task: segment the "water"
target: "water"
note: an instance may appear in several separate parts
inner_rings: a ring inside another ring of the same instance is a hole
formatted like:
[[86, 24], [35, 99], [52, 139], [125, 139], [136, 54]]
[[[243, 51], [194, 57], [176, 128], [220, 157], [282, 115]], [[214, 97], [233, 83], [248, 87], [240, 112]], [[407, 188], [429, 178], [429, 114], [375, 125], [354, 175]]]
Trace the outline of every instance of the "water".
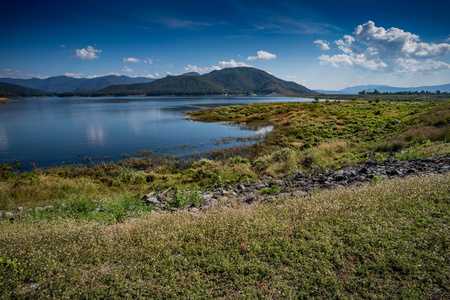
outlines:
[[[45, 166], [64, 163], [80, 163], [85, 157], [93, 157], [96, 161], [109, 160], [118, 161], [125, 154], [131, 154], [144, 149], [170, 154], [182, 154], [196, 151], [201, 152], [219, 147], [238, 145], [237, 141], [224, 145], [217, 145], [216, 140], [225, 137], [248, 136], [255, 135], [255, 131], [227, 124], [194, 122], [185, 119], [183, 112], [221, 106], [265, 102], [311, 101], [312, 99], [267, 97], [132, 97], [110, 98], [22, 98], [6, 103], [0, 104], [0, 163], [11, 162], [15, 159], [23, 163], [37, 161], [39, 166]], [[261, 133], [271, 128], [255, 128]]]

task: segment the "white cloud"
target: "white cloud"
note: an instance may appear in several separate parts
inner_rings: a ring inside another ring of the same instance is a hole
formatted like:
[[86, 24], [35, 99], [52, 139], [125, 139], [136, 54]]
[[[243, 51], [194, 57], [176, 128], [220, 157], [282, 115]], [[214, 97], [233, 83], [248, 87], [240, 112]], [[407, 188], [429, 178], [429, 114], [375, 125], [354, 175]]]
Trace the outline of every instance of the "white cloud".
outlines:
[[387, 67], [387, 64], [382, 61], [377, 61], [372, 59], [368, 59], [364, 54], [355, 54], [352, 53], [348, 54], [342, 54], [331, 56], [322, 54], [319, 58], [321, 65], [330, 65], [336, 68], [343, 67], [354, 67], [354, 66], [375, 71], [375, 70], [379, 70]]
[[219, 66], [214, 65], [210, 67], [198, 67], [194, 65], [189, 65], [183, 69], [187, 72], [192, 72], [203, 73], [210, 72], [216, 70], [220, 70], [225, 68], [244, 67], [253, 67], [243, 62], [237, 62], [232, 59], [229, 61], [224, 61], [218, 62]]
[[249, 56], [247, 59], [247, 60], [252, 61], [260, 59], [263, 60], [269, 60], [277, 58], [278, 57], [274, 54], [264, 51], [261, 50], [257, 52], [257, 56]]
[[329, 44], [330, 43], [325, 40], [320, 40], [320, 39], [313, 42], [313, 43], [317, 45], [321, 50], [325, 51], [330, 50]]
[[101, 53], [102, 51], [103, 50], [95, 49], [91, 46], [87, 46], [86, 48], [80, 49], [76, 49], [75, 52], [76, 52], [75, 57], [81, 58], [83, 60], [91, 60], [99, 58], [99, 56], [95, 53]]
[[215, 70], [220, 70], [221, 68], [217, 66], [207, 67], [203, 67], [205, 68], [198, 67], [194, 65], [189, 65], [186, 67], [184, 67], [184, 70], [187, 72], [193, 72], [202, 73], [209, 72]]
[[[382, 27], [376, 27], [374, 22], [369, 21], [364, 24], [357, 26], [352, 36], [346, 35], [341, 39], [334, 41], [342, 53], [330, 56], [328, 55], [322, 55], [318, 57], [321, 65], [330, 65], [336, 68], [343, 67], [357, 67], [374, 71], [378, 71], [383, 70], [397, 74], [428, 73], [448, 69], [449, 64], [429, 59], [436, 57], [443, 56], [450, 53], [450, 44], [446, 43], [437, 44], [420, 42], [419, 36], [394, 27], [386, 30]], [[314, 42], [320, 47], [322, 40], [318, 40]]]
[[172, 68], [173, 66], [173, 64], [170, 64], [165, 66], [168, 68]]
[[450, 69], [450, 64], [442, 62], [431, 60], [433, 59], [428, 59], [423, 62], [419, 61], [415, 59], [406, 59], [400, 58], [395, 60], [397, 64], [394, 69], [397, 74], [403, 75], [412, 73], [419, 74], [431, 74], [437, 71], [447, 70]]
[[129, 72], [133, 72], [133, 69], [127, 66], [124, 66], [122, 69], [122, 71]]
[[443, 41], [447, 42], [450, 42], [450, 35], [448, 35], [448, 37]]
[[160, 76], [160, 74], [158, 73], [154, 73], [156, 74], [148, 74], [143, 76], [149, 78], [150, 78], [154, 79]]
[[386, 30], [382, 27], [376, 27], [374, 22], [368, 21], [367, 23], [360, 25], [355, 29], [354, 34], [358, 42], [373, 48], [377, 49], [381, 58], [394, 58], [408, 56], [422, 58], [428, 58], [442, 56], [450, 52], [450, 44], [445, 43], [439, 44], [429, 43], [419, 43], [420, 39], [418, 35], [413, 34], [394, 27]]
[[65, 76], [70, 77], [77, 78], [81, 78], [83, 75], [83, 73], [65, 73]]
[[286, 78], [291, 79], [296, 79], [296, 76], [294, 75], [287, 75]]
[[[251, 67], [251, 65], [249, 65], [243, 62], [237, 62], [232, 59], [231, 60], [227, 62], [228, 61], [223, 61], [219, 62], [220, 69], [221, 68], [226, 68], [243, 67]], [[260, 50], [259, 52], [261, 52]]]
[[147, 64], [148, 63], [149, 64], [153, 64], [153, 60], [148, 58], [142, 61]]
[[103, 77], [111, 75], [120, 76], [120, 74], [115, 72], [112, 72], [105, 74], [92, 75], [85, 77], [89, 79], [95, 78], [102, 77]]
[[140, 60], [136, 58], [130, 57], [128, 58], [124, 58], [123, 61], [126, 62], [131, 62], [136, 63], [140, 62]]
[[166, 71], [166, 74], [169, 75], [174, 75], [170, 72]]

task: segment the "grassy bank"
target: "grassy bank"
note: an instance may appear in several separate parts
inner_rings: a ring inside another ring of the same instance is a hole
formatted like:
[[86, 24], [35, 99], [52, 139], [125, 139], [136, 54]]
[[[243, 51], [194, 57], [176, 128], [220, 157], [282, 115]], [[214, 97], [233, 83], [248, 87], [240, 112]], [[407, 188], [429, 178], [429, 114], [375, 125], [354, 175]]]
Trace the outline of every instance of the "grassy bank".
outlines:
[[239, 182], [255, 181], [264, 176], [279, 177], [300, 170], [304, 172], [319, 172], [325, 169], [338, 169], [348, 165], [354, 165], [369, 159], [383, 160], [392, 157], [399, 159], [409, 159], [450, 153], [450, 101], [426, 102], [359, 102], [283, 103], [268, 103], [223, 107], [191, 113], [191, 119], [202, 121], [218, 121], [235, 122], [250, 126], [273, 125], [274, 129], [260, 144], [212, 151], [202, 158], [188, 159], [158, 156], [148, 151], [142, 151], [132, 158], [116, 163], [105, 163], [89, 166], [62, 166], [22, 173], [18, 172], [23, 166], [17, 164], [0, 166], [0, 210], [11, 210], [56, 204], [78, 197], [96, 201], [103, 198], [121, 198], [138, 197], [151, 191], [161, 191], [171, 188], [213, 188], [230, 185]]
[[54, 222], [43, 221], [12, 223], [3, 221], [0, 225], [0, 292], [3, 298], [216, 298], [220, 297], [233, 298], [290, 298], [305, 297], [328, 298], [381, 298], [444, 299], [450, 297], [449, 232], [450, 174], [395, 180], [361, 187], [326, 191], [307, 197], [286, 199], [278, 204], [225, 207], [200, 213], [157, 213], [132, 222], [106, 226], [101, 223], [69, 220]]
[[11, 99], [7, 99], [7, 98], [0, 97], [0, 103], [5, 102], [13, 101]]

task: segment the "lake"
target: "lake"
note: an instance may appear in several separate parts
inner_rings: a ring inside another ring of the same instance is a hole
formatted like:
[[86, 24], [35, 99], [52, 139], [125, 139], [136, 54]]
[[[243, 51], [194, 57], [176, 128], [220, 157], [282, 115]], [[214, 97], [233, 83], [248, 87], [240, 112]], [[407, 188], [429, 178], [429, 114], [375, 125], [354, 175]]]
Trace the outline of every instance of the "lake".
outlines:
[[234, 140], [226, 144], [216, 142], [224, 137], [234, 137], [251, 136], [268, 131], [272, 128], [256, 128], [252, 130], [229, 124], [193, 122], [185, 119], [184, 112], [221, 106], [266, 102], [287, 102], [312, 101], [305, 98], [259, 97], [115, 97], [93, 98], [66, 98], [51, 97], [47, 98], [20, 98], [10, 102], [0, 104], [0, 163], [11, 163], [14, 159], [24, 164], [35, 160], [41, 167], [56, 164], [82, 163], [88, 156], [97, 161], [116, 161], [122, 159], [124, 154], [132, 154], [145, 149], [166, 154], [183, 154], [191, 152], [203, 152], [214, 148], [238, 145], [238, 141]]

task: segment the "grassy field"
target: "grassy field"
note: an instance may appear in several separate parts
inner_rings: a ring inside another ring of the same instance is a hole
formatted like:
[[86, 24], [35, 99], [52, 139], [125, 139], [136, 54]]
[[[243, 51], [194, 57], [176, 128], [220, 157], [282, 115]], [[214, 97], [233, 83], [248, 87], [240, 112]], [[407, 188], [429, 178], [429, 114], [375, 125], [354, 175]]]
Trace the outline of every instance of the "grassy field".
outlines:
[[36, 298], [76, 299], [151, 298], [165, 299], [172, 298], [314, 298], [339, 299], [350, 298], [397, 299], [448, 299], [450, 295], [450, 227], [450, 174], [388, 181], [361, 187], [324, 191], [307, 197], [286, 199], [276, 204], [224, 207], [199, 213], [175, 213], [165, 212], [148, 215], [138, 220], [113, 225], [69, 219], [64, 221], [0, 222], [0, 294], [3, 299]]

